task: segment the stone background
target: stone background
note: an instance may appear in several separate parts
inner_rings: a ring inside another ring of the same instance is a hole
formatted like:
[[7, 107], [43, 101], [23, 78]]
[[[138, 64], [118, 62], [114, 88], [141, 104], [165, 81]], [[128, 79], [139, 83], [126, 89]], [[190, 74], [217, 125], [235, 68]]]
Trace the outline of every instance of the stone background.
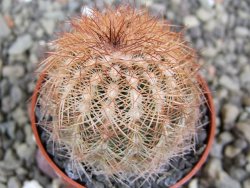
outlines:
[[[137, 4], [147, 4], [153, 15], [164, 16], [174, 24], [181, 25], [187, 25], [186, 39], [192, 43], [199, 53], [199, 60], [202, 65], [201, 72], [208, 82], [213, 95], [216, 108], [216, 120], [217, 126], [215, 143], [207, 163], [198, 174], [184, 187], [195, 188], [250, 188], [250, 59], [250, 0], [138, 0]], [[49, 49], [48, 41], [57, 37], [55, 33], [67, 27], [62, 21], [76, 15], [80, 15], [84, 6], [93, 7], [93, 1], [89, 0], [74, 1], [66, 0], [48, 0], [44, 1], [26, 0], [0, 0], [0, 90], [1, 94], [0, 113], [0, 188], [56, 188], [61, 187], [59, 180], [51, 180], [39, 171], [35, 162], [36, 145], [33, 138], [28, 113], [28, 108], [35, 83], [35, 76], [34, 72], [40, 60], [45, 57], [44, 53]], [[104, 7], [103, 0], [95, 0], [96, 4], [100, 9]], [[113, 0], [106, 0], [107, 4]], [[120, 3], [118, 0], [112, 3]]]

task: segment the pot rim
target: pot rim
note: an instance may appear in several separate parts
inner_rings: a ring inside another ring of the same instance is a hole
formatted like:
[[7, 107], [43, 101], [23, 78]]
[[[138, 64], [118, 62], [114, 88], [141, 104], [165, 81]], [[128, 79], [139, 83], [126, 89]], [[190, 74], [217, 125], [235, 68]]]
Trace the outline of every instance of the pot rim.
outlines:
[[[206, 82], [202, 77], [202, 76], [198, 74], [197, 79], [200, 84], [206, 98], [206, 102], [210, 111], [210, 114], [209, 119], [210, 119], [208, 135], [208, 139], [206, 148], [199, 160], [187, 174], [175, 184], [170, 187], [171, 188], [177, 188], [181, 186], [187, 182], [195, 175], [205, 162], [212, 147], [214, 141], [216, 124], [215, 126], [215, 109], [211, 93], [209, 88]], [[33, 93], [31, 101], [30, 116], [31, 124], [33, 133], [35, 137], [35, 140], [38, 146], [38, 148], [43, 156], [59, 177], [60, 177], [69, 184], [75, 187], [76, 188], [86, 188], [69, 177], [58, 167], [50, 157], [46, 151], [41, 141], [37, 128], [36, 123], [35, 110], [37, 98], [38, 93], [43, 80], [45, 76], [45, 73], [41, 73], [38, 80]]]

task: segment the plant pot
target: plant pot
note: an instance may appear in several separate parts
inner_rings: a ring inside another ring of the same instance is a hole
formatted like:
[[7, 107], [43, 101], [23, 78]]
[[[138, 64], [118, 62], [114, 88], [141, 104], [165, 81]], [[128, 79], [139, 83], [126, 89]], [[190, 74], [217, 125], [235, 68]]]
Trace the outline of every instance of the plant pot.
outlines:
[[[56, 164], [50, 157], [42, 143], [37, 127], [36, 122], [36, 118], [35, 111], [37, 98], [41, 84], [42, 84], [44, 78], [44, 74], [41, 74], [41, 75], [36, 85], [32, 98], [30, 118], [31, 118], [32, 128], [35, 138], [37, 144], [40, 151], [40, 153], [37, 158], [41, 157], [43, 161], [44, 159], [46, 160], [42, 162], [38, 160], [37, 159], [39, 167], [46, 173], [46, 169], [49, 171], [54, 170], [58, 177], [63, 179], [66, 183], [70, 185], [70, 187], [80, 188], [84, 188], [85, 187], [68, 177]], [[215, 114], [213, 100], [207, 84], [204, 80], [199, 74], [197, 77], [197, 79], [199, 82], [204, 91], [205, 95], [207, 101], [206, 104], [209, 110], [209, 121], [207, 137], [207, 143], [206, 147], [199, 160], [188, 173], [175, 184], [171, 186], [171, 188], [175, 188], [179, 187], [185, 183], [189, 180], [195, 175], [205, 162], [211, 149], [214, 138], [215, 132]], [[52, 169], [48, 168], [48, 166], [46, 163], [47, 162]], [[42, 165], [47, 166], [45, 169]]]

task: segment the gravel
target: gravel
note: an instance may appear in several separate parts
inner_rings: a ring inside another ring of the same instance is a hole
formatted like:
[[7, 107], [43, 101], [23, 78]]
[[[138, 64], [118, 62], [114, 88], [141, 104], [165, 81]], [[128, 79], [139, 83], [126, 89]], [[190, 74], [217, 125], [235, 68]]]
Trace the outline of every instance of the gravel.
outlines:
[[[241, 187], [250, 188], [250, 83], [250, 69], [249, 65], [250, 45], [250, 23], [249, 18], [250, 4], [249, 0], [174, 0], [170, 1], [158, 0], [147, 1], [150, 6], [152, 14], [169, 18], [174, 25], [187, 25], [185, 38], [198, 50], [199, 56], [198, 60], [203, 66], [201, 73], [208, 82], [216, 104], [217, 127], [215, 140], [211, 154], [205, 165], [193, 179], [183, 187], [196, 188], [223, 187], [236, 188]], [[50, 48], [45, 42], [55, 38], [60, 29], [66, 27], [60, 22], [72, 15], [79, 15], [83, 6], [93, 7], [94, 2], [90, 0], [78, 1], [74, 0], [48, 1], [21, 0], [17, 1], [1, 0], [0, 5], [0, 84], [1, 98], [0, 117], [0, 188], [7, 188], [11, 185], [24, 188], [61, 188], [59, 181], [48, 177], [40, 171], [34, 160], [36, 147], [29, 121], [29, 104], [34, 86], [34, 73], [38, 63], [47, 55], [43, 54]], [[103, 8], [104, 2], [97, 0], [98, 8]]]

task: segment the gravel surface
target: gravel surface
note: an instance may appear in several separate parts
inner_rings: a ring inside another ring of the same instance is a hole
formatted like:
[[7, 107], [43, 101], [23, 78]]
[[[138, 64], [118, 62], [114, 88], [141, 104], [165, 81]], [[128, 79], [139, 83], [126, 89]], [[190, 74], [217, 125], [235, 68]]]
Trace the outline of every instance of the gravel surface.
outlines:
[[[168, 18], [174, 24], [187, 26], [186, 39], [191, 42], [200, 55], [199, 61], [203, 66], [201, 72], [208, 82], [214, 97], [217, 119], [216, 140], [207, 163], [193, 179], [184, 186], [191, 188], [207, 188], [211, 187], [222, 188], [250, 188], [250, 64], [249, 60], [250, 54], [250, 0], [244, 0], [164, 0], [139, 0], [143, 3], [145, 1], [153, 15]], [[81, 8], [87, 4], [90, 8], [95, 4], [90, 0], [75, 1], [63, 0], [34, 1], [30, 0], [1, 0], [0, 5], [0, 89], [1, 94], [0, 113], [0, 188], [55, 188], [62, 187], [60, 181], [45, 176], [38, 168], [35, 162], [36, 145], [32, 133], [28, 113], [30, 98], [35, 85], [34, 78], [34, 72], [40, 60], [46, 56], [45, 52], [50, 48], [46, 42], [57, 37], [54, 33], [67, 28], [67, 24], [60, 23], [71, 16], [78, 15], [82, 12], [88, 14], [88, 9]], [[97, 7], [101, 8], [105, 6], [102, 0], [96, 0]], [[107, 4], [113, 0], [106, 0]], [[120, 2], [116, 0], [114, 4]]]

